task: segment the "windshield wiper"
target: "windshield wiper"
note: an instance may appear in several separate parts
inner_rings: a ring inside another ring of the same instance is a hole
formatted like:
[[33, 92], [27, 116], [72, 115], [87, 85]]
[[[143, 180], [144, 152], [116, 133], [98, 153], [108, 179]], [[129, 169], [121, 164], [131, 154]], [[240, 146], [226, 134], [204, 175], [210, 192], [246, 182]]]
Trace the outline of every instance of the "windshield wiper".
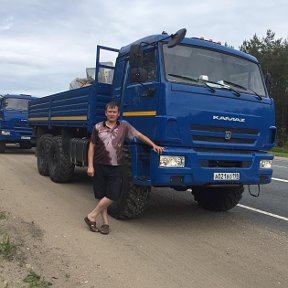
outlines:
[[234, 94], [238, 97], [242, 95], [238, 92], [238, 91], [227, 85], [213, 81], [208, 80], [204, 82], [208, 85], [206, 86], [209, 86], [210, 88], [214, 88], [210, 86], [209, 83], [214, 84], [218, 86], [220, 86], [220, 90], [222, 87], [222, 89], [226, 89], [232, 92], [234, 92]]
[[256, 95], [259, 100], [262, 100], [262, 97], [255, 91], [249, 88], [247, 88], [243, 86], [236, 83], [225, 80], [222, 80], [224, 84], [226, 83], [235, 87], [237, 87], [245, 91], [249, 91], [253, 93], [255, 95]]
[[168, 73], [168, 75], [173, 77], [182, 79], [191, 81], [195, 83], [200, 83], [205, 85], [211, 92], [215, 92], [215, 89], [207, 84], [206, 81], [204, 81], [197, 79], [194, 78], [189, 76], [181, 75]]

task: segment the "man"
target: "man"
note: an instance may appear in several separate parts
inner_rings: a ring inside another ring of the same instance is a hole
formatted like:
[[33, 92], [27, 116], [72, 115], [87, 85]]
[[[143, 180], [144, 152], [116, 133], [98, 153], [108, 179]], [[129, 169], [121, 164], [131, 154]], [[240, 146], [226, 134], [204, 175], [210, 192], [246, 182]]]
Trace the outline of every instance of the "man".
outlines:
[[[88, 153], [88, 166], [87, 173], [90, 177], [94, 177], [93, 182], [95, 198], [99, 200], [95, 208], [84, 219], [89, 228], [93, 232], [99, 232], [103, 234], [109, 234], [109, 225], [107, 209], [113, 202], [120, 198], [122, 178], [120, 165], [121, 165], [123, 150], [123, 146], [125, 138], [133, 139], [135, 137], [140, 140], [151, 146], [156, 153], [161, 153], [165, 148], [158, 146], [146, 136], [139, 132], [131, 125], [127, 122], [117, 121], [120, 114], [118, 105], [113, 102], [109, 102], [105, 108], [106, 121], [100, 122], [95, 125], [92, 132]], [[96, 218], [100, 213], [103, 224], [99, 229], [96, 225]]]

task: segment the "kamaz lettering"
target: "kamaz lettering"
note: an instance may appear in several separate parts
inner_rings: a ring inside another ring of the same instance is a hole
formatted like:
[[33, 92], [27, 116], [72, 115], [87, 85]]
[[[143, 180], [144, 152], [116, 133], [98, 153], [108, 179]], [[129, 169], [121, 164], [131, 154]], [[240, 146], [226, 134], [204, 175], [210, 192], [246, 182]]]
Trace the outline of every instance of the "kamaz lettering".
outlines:
[[221, 120], [226, 121], [239, 122], [243, 123], [245, 122], [245, 118], [239, 118], [224, 116], [213, 115], [213, 120]]

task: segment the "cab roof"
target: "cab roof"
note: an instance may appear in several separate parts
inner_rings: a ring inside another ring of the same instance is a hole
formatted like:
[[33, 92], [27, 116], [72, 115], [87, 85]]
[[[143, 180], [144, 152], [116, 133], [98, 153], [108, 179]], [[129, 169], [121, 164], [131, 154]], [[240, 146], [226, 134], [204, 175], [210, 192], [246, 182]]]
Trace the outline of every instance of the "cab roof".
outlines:
[[[220, 52], [227, 53], [240, 57], [244, 58], [251, 61], [258, 63], [258, 60], [253, 56], [244, 52], [228, 47], [209, 40], [210, 41], [194, 37], [193, 37], [191, 38], [184, 38], [181, 43], [185, 45], [192, 46], [200, 47], [208, 49], [216, 50]], [[163, 41], [163, 43], [167, 43], [169, 39], [171, 38], [167, 39], [168, 35], [166, 34], [160, 34], [156, 35], [153, 35], [142, 38], [128, 45], [121, 48], [118, 56], [122, 56], [128, 53], [129, 53], [131, 45], [137, 44], [150, 45]]]

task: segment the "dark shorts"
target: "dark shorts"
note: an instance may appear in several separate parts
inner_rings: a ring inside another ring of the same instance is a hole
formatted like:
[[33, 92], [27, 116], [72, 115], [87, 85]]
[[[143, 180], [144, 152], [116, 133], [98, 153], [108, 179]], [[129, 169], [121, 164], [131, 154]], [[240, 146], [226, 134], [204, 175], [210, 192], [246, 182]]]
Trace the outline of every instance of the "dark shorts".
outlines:
[[121, 191], [122, 183], [122, 171], [121, 166], [112, 166], [108, 165], [94, 164], [94, 171], [93, 184], [94, 194], [96, 199], [100, 199], [104, 197], [106, 197], [112, 200], [116, 201], [119, 199]]

